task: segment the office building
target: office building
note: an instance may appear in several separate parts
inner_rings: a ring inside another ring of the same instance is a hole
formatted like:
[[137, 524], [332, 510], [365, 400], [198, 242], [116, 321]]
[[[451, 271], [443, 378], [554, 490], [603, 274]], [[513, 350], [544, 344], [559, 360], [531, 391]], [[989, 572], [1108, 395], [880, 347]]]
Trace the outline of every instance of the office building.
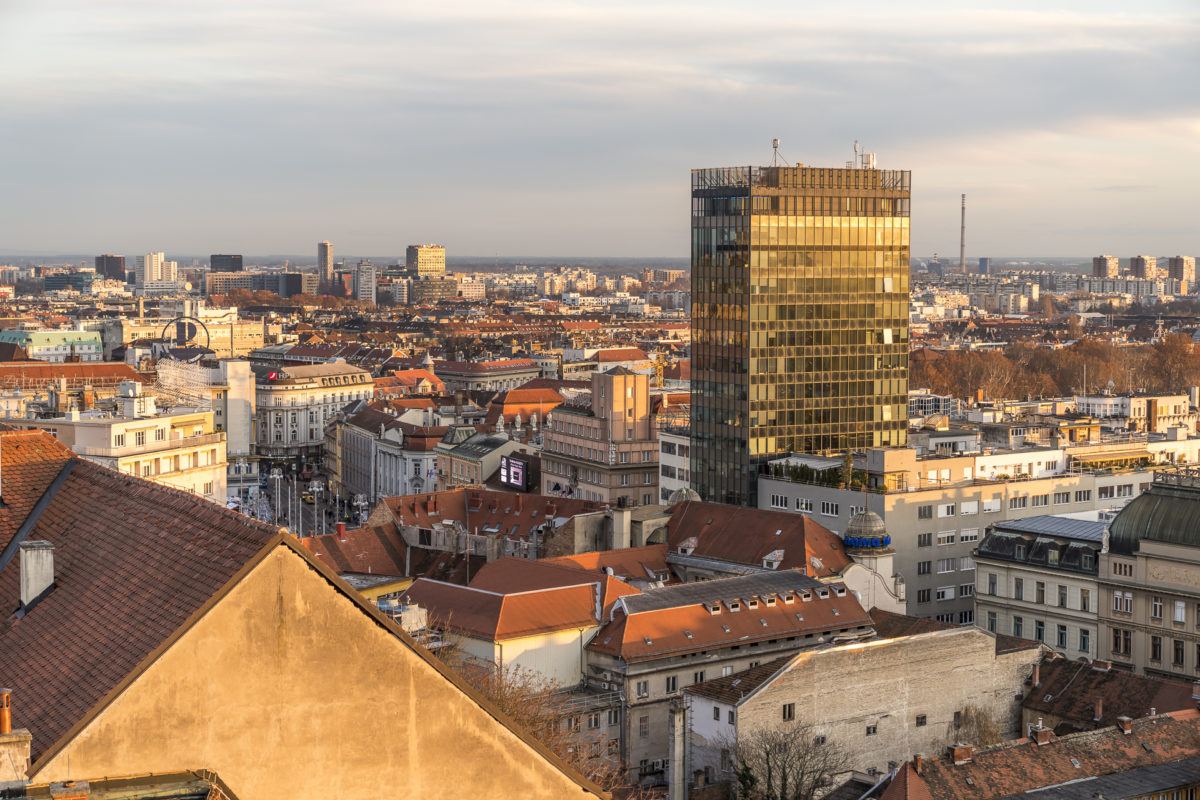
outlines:
[[1196, 275], [1196, 261], [1195, 257], [1178, 255], [1170, 258], [1168, 264], [1168, 278], [1172, 280], [1185, 281], [1189, 284], [1195, 283]]
[[376, 267], [368, 260], [361, 260], [358, 264], [355, 272], [354, 295], [355, 299], [373, 304], [376, 302]]
[[1159, 277], [1156, 257], [1147, 255], [1137, 255], [1130, 258], [1130, 271], [1132, 276], [1136, 278], [1149, 279], [1155, 279]]
[[978, 267], [977, 271], [979, 275], [991, 275], [991, 257], [980, 257], [978, 263]]
[[126, 280], [126, 273], [125, 258], [123, 255], [106, 254], [95, 257], [95, 270], [97, 274], [110, 279], [119, 280], [123, 282]]
[[162, 251], [136, 256], [135, 269], [135, 281], [138, 286], [143, 286], [149, 282], [168, 280], [164, 275], [165, 255]]
[[239, 254], [214, 254], [210, 256], [210, 270], [214, 272], [238, 272], [243, 270], [243, 256]]
[[439, 276], [445, 274], [445, 250], [444, 246], [433, 244], [425, 245], [411, 245], [406, 248], [406, 266], [411, 275], [416, 277], [431, 276]]
[[331, 242], [327, 240], [323, 240], [318, 243], [317, 268], [318, 274], [322, 283], [327, 285], [332, 284], [334, 275], [333, 246]]
[[756, 474], [767, 459], [783, 453], [904, 445], [907, 433], [910, 171], [874, 169], [873, 157], [864, 158], [864, 168], [742, 167], [692, 170], [692, 487], [707, 501], [754, 505]]
[[1093, 277], [1108, 278], [1115, 278], [1119, 277], [1119, 261], [1118, 257], [1110, 255], [1101, 255], [1093, 258]]

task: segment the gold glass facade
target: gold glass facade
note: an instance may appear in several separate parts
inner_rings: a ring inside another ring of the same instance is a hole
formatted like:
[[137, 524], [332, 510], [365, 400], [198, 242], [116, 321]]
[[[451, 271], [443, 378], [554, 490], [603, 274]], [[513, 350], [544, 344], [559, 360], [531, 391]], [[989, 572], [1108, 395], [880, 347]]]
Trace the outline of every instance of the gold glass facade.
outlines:
[[702, 169], [692, 171], [692, 484], [705, 500], [752, 505], [756, 473], [769, 458], [796, 452], [811, 453], [907, 443], [910, 172], [873, 169], [828, 169], [797, 166]]

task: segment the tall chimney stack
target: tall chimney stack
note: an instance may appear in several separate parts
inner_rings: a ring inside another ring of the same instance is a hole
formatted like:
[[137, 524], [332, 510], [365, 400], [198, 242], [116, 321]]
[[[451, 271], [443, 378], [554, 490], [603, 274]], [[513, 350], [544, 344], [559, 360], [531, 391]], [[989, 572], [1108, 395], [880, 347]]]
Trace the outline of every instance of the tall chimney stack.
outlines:
[[964, 192], [961, 197], [961, 219], [960, 242], [960, 259], [959, 270], [962, 275], [968, 274], [965, 261], [965, 225], [966, 203], [966, 196]]
[[7, 688], [0, 688], [0, 735], [12, 734], [11, 699], [12, 690]]

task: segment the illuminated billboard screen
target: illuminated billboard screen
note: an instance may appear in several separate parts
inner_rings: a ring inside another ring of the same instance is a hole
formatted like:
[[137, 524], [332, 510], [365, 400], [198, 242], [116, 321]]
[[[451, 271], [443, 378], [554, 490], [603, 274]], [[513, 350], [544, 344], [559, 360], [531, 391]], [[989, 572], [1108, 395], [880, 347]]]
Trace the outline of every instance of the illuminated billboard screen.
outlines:
[[500, 484], [521, 491], [528, 491], [530, 476], [529, 461], [511, 456], [502, 456], [500, 463]]

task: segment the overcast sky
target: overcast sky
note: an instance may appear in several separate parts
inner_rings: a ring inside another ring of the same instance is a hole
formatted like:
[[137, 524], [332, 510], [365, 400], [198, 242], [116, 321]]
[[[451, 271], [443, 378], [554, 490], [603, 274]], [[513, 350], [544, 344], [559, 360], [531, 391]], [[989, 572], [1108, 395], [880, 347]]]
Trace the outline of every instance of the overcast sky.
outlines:
[[690, 168], [768, 163], [772, 136], [788, 160], [837, 167], [851, 158], [854, 139], [878, 155], [879, 167], [913, 170], [913, 253], [958, 255], [959, 193], [968, 194], [968, 255], [1200, 254], [1200, 4], [1197, 0], [942, 2], [575, 2], [296, 0], [0, 0], [0, 251], [315, 254], [315, 241], [328, 237], [340, 256], [403, 254], [406, 243], [437, 240], [453, 255], [687, 257]]

